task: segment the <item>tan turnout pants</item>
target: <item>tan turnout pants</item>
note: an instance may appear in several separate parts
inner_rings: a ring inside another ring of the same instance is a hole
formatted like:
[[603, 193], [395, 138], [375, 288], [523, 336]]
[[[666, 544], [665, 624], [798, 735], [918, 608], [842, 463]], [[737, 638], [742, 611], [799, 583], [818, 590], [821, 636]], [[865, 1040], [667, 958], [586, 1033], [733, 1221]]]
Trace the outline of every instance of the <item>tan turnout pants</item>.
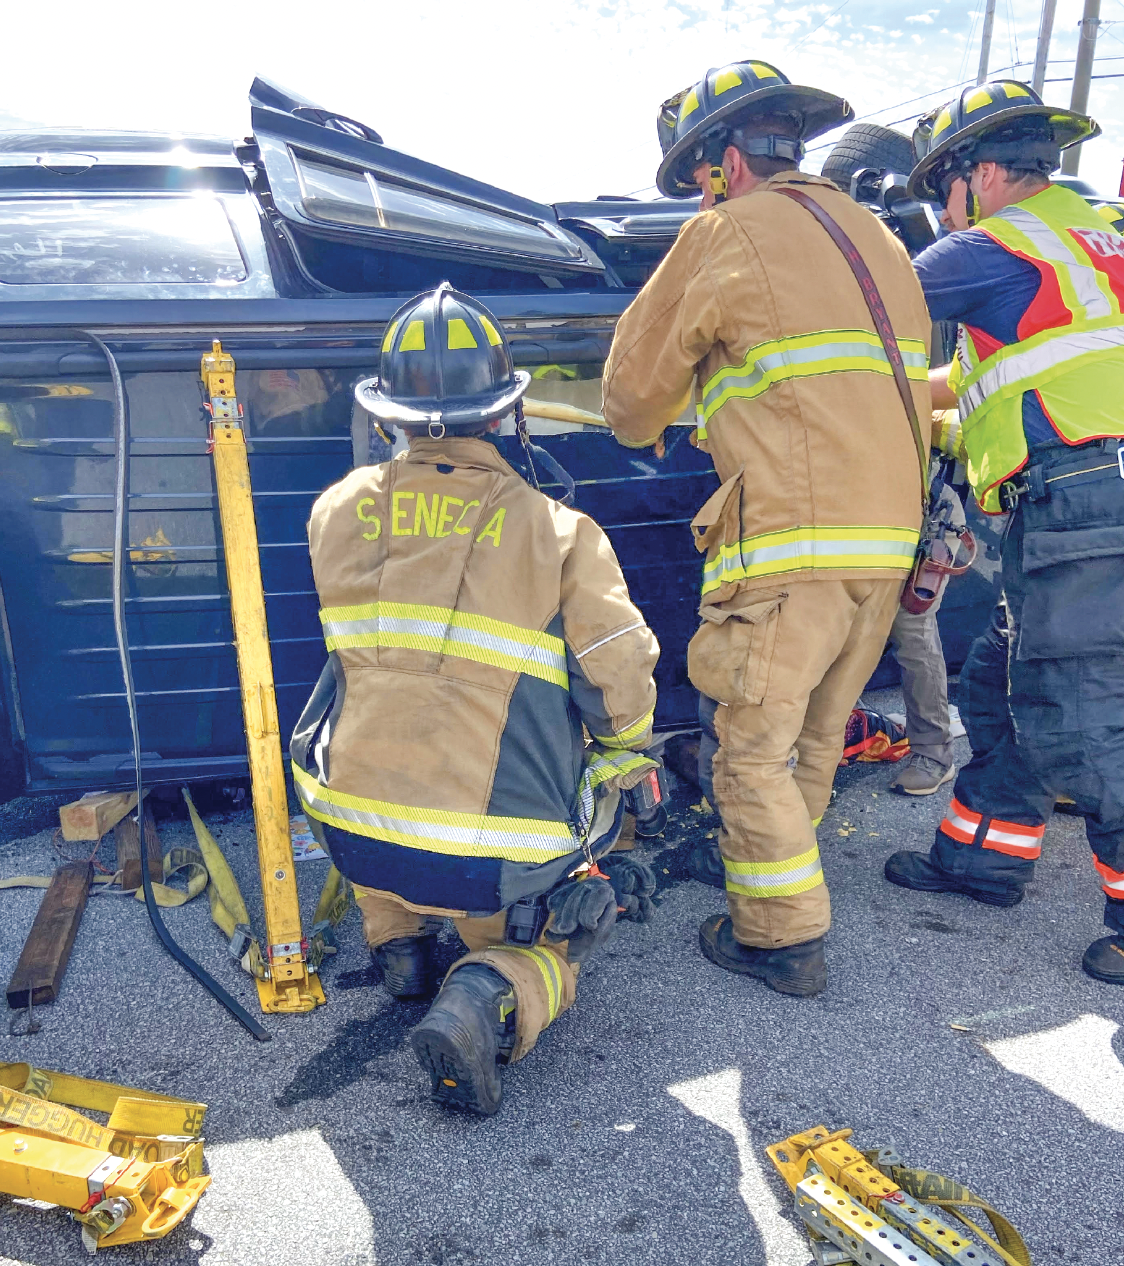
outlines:
[[516, 1004], [516, 1040], [510, 1062], [517, 1062], [532, 1050], [540, 1033], [575, 1001], [578, 966], [567, 961], [568, 942], [551, 943], [542, 939], [533, 947], [516, 947], [504, 943], [505, 912], [484, 918], [469, 917], [462, 912], [414, 906], [389, 893], [354, 885], [357, 903], [363, 915], [365, 940], [372, 949], [395, 938], [421, 936], [438, 930], [445, 917], [452, 917], [459, 935], [470, 951], [451, 966], [449, 974], [467, 963], [480, 962], [494, 969], [513, 986]]
[[714, 762], [714, 791], [722, 821], [719, 846], [726, 869], [726, 889], [735, 938], [748, 946], [771, 948], [801, 943], [825, 935], [830, 925], [830, 907], [814, 827], [828, 806], [849, 715], [880, 657], [896, 613], [904, 576], [890, 579], [803, 581], [784, 588], [748, 591], [723, 604], [722, 623], [705, 622], [691, 642], [688, 664], [693, 685], [718, 703], [714, 723], [719, 745]]

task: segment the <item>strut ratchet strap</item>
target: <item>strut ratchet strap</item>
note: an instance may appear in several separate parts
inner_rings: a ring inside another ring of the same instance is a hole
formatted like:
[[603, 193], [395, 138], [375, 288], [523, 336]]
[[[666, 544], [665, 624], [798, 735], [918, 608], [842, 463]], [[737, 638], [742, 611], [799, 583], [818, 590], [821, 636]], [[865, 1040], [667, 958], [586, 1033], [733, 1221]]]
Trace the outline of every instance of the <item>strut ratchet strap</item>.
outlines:
[[[163, 870], [164, 882], [153, 882], [152, 886], [156, 904], [164, 908], [173, 908], [185, 904], [203, 892], [207, 884], [208, 875], [201, 853], [189, 847], [176, 846], [163, 857]], [[125, 890], [120, 887], [121, 871], [111, 875], [94, 875], [91, 881], [91, 893], [103, 892], [109, 895], [132, 896], [144, 903], [143, 888]], [[0, 879], [0, 890], [26, 888], [47, 889], [54, 875], [19, 875]], [[182, 872], [186, 881], [186, 889], [173, 888], [165, 881]]]
[[925, 498], [928, 487], [929, 459], [899, 346], [883, 301], [868, 267], [854, 244], [834, 219], [818, 202], [802, 191], [789, 187], [775, 189], [778, 194], [788, 197], [808, 210], [827, 232], [844, 256], [857, 281], [892, 370], [893, 376], [913, 433], [920, 468], [923, 514], [927, 509]]
[[[248, 912], [237, 881], [221, 849], [198, 813], [186, 786], [182, 791], [210, 880], [207, 890], [213, 921], [227, 937], [231, 954], [249, 974], [258, 979], [266, 979], [266, 966], [259, 942], [253, 933]], [[347, 913], [351, 897], [351, 887], [333, 864], [328, 870], [316, 910], [309, 948], [310, 960], [316, 967], [326, 954], [335, 952], [333, 930]]]
[[[206, 1104], [35, 1067], [26, 1063], [0, 1063], [0, 1123], [24, 1132], [108, 1151], [121, 1156], [143, 1156], [162, 1135], [176, 1142], [175, 1152], [201, 1136]], [[70, 1109], [77, 1108], [107, 1113], [110, 1119], [105, 1126]]]
[[[909, 1195], [950, 1213], [966, 1225], [1010, 1266], [1032, 1266], [1030, 1255], [1020, 1234], [1008, 1219], [964, 1185], [932, 1171], [890, 1165], [882, 1166], [893, 1180]], [[986, 1215], [995, 1233], [995, 1240], [990, 1236], [962, 1211], [963, 1207], [978, 1209]]]

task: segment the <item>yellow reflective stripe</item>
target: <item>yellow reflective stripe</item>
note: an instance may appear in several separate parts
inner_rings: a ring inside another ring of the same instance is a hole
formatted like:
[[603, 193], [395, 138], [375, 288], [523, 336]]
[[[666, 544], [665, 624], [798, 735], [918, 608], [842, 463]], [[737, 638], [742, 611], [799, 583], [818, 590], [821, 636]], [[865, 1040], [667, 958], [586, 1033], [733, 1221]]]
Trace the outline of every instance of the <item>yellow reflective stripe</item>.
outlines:
[[648, 711], [635, 722], [610, 736], [593, 735], [594, 741], [603, 746], [613, 748], [626, 748], [646, 731], [654, 722], [654, 708]]
[[320, 615], [328, 651], [350, 648], [377, 647], [420, 650], [470, 660], [506, 670], [534, 676], [568, 690], [569, 683], [565, 643], [559, 637], [492, 618], [429, 605], [386, 602], [324, 608]]
[[615, 776], [626, 774], [636, 769], [647, 766], [657, 768], [656, 763], [643, 755], [633, 754], [614, 756], [596, 754], [590, 759], [587, 769], [590, 788], [595, 787]]
[[818, 844], [813, 844], [808, 850], [791, 858], [779, 860], [759, 862], [725, 860], [724, 865], [727, 872], [739, 875], [779, 875], [795, 869], [799, 869], [819, 860]]
[[561, 998], [561, 981], [559, 976], [557, 963], [549, 952], [538, 947], [530, 948], [513, 946], [505, 944], [501, 947], [504, 951], [522, 954], [531, 958], [537, 965], [545, 983], [548, 1000], [548, 1024], [558, 1017]]
[[908, 571], [912, 565], [919, 534], [918, 529], [885, 527], [800, 527], [754, 536], [722, 547], [704, 566], [702, 591], [703, 595], [722, 585], [762, 575], [813, 569], [864, 569], [871, 568]]
[[824, 882], [818, 846], [814, 844], [810, 849], [792, 858], [777, 861], [757, 862], [741, 862], [724, 859], [727, 892], [757, 898], [794, 895], [807, 891]]
[[[752, 399], [762, 394], [775, 383], [801, 377], [852, 371], [873, 372], [892, 377], [892, 369], [880, 338], [875, 332], [863, 330], [834, 330], [784, 337], [749, 348], [741, 365], [724, 367], [715, 373], [704, 387], [702, 404], [696, 414], [701, 438], [705, 438], [706, 422], [731, 398]], [[927, 381], [928, 359], [923, 341], [902, 338], [898, 342], [907, 377], [915, 381]]]
[[949, 409], [935, 414], [935, 422], [933, 446], [947, 456], [960, 460], [964, 458], [961, 422], [957, 410]]
[[695, 405], [696, 440], [705, 440], [707, 436], [706, 420], [704, 414], [701, 402]]
[[1070, 235], [1086, 227], [1070, 223], [1064, 208], [1056, 208], [1065, 219], [1055, 220], [1049, 211], [1054, 199], [1037, 195], [1040, 200], [1034, 209], [1023, 203], [1007, 206], [982, 223], [983, 230], [1009, 249], [1018, 250], [1031, 257], [1049, 263], [1058, 281], [1061, 296], [1074, 322], [1120, 315], [1121, 309], [1106, 274], [1095, 268], [1087, 255], [1077, 248]]
[[978, 365], [961, 383], [958, 399], [964, 424], [970, 430], [974, 424], [973, 415], [986, 406], [990, 408], [1001, 399], [1021, 396], [1027, 391], [1044, 386], [1053, 379], [1093, 359], [1119, 356], [1124, 344], [1124, 320], [1119, 316], [1110, 316], [1093, 322], [1076, 322], [1067, 326], [1051, 328], [1025, 340], [1003, 347]]
[[325, 787], [294, 762], [292, 768], [296, 789], [306, 812], [319, 820], [352, 834], [436, 853], [465, 857], [483, 857], [540, 863], [562, 857], [574, 851], [578, 846], [570, 823], [420, 808], [361, 797]]

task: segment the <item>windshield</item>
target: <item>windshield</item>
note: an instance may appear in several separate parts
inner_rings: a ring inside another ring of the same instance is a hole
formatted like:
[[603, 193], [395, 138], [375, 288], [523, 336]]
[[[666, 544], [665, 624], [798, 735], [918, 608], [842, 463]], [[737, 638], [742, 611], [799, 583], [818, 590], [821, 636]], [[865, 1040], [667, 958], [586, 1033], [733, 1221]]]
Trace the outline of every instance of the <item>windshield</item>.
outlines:
[[247, 270], [225, 211], [215, 198], [204, 196], [152, 196], [148, 197], [18, 198], [0, 199], [0, 282], [10, 285], [63, 284], [233, 284], [246, 280]]

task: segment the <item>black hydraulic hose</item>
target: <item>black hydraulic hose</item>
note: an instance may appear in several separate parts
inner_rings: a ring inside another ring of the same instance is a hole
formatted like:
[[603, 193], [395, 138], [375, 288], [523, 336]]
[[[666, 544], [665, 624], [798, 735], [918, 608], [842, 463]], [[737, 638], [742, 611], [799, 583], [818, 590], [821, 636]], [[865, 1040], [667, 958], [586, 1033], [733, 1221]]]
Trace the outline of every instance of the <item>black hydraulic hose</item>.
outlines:
[[156, 935], [168, 953], [198, 981], [259, 1041], [271, 1040], [272, 1035], [256, 1020], [198, 963], [177, 944], [165, 926], [155, 899], [148, 867], [148, 849], [144, 818], [142, 761], [138, 713], [124, 608], [124, 572], [128, 533], [129, 448], [130, 438], [127, 401], [118, 364], [109, 347], [92, 331], [80, 330], [81, 334], [100, 349], [107, 362], [112, 382], [114, 398], [115, 491], [112, 573], [113, 615], [117, 646], [124, 682], [133, 745], [142, 882], [146, 908]]

